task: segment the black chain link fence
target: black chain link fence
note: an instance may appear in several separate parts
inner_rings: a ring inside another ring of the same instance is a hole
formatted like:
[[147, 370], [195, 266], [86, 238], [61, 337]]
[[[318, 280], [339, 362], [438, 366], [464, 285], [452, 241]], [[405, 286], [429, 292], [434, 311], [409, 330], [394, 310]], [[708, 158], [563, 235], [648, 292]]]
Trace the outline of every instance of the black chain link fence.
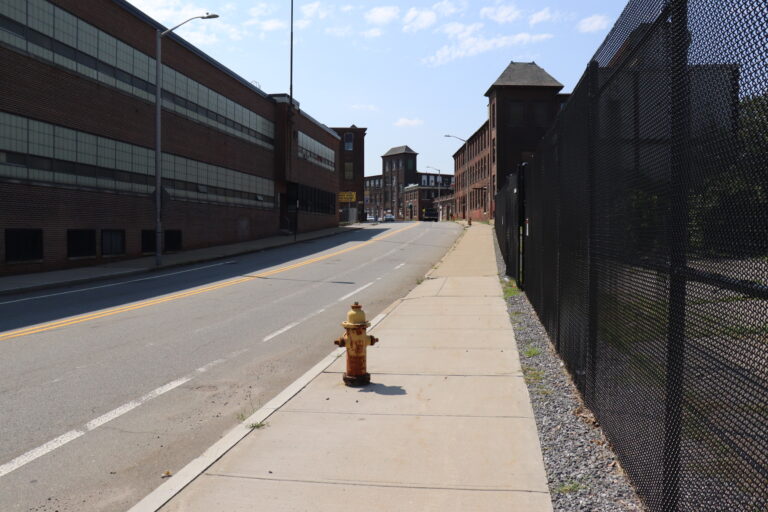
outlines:
[[522, 166], [497, 197], [496, 228], [509, 273], [522, 285], [589, 407], [594, 411], [641, 497], [652, 511], [768, 511], [768, 3], [764, 0], [632, 0], [604, 42], [528, 166]]

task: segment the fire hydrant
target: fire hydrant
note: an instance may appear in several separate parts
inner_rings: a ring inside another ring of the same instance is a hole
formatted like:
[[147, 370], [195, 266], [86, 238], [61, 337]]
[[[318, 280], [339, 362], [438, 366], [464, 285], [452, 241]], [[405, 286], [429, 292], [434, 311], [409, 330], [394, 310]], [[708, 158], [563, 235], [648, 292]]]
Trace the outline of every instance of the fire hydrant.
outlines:
[[338, 347], [347, 347], [347, 360], [346, 371], [343, 377], [344, 383], [348, 386], [363, 386], [370, 383], [370, 375], [367, 371], [366, 362], [367, 347], [376, 343], [378, 339], [365, 333], [370, 324], [367, 320], [361, 305], [355, 301], [347, 315], [347, 320], [341, 324], [347, 332], [334, 342]]

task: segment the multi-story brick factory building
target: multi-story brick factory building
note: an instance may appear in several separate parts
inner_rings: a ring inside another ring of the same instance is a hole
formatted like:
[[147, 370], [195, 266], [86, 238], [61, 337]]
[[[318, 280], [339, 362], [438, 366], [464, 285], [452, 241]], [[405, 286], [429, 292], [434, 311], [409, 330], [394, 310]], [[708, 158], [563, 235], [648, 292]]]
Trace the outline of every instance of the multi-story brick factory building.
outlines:
[[[89, 264], [152, 253], [155, 249], [155, 40], [160, 25], [123, 0], [5, 0], [0, 3], [0, 199], [0, 274], [20, 273]], [[171, 32], [162, 41], [162, 218], [164, 249], [170, 251], [245, 241], [297, 228], [306, 231], [338, 225], [337, 196], [342, 159], [341, 136], [296, 108], [290, 108], [287, 95], [268, 95]], [[363, 149], [361, 135], [356, 132], [355, 148]], [[360, 168], [359, 191], [362, 196], [362, 172]]]
[[353, 126], [346, 128], [332, 128], [341, 138], [341, 160], [339, 180], [341, 219], [350, 222], [365, 220], [364, 195], [364, 177], [365, 165], [364, 140], [367, 129]]
[[417, 169], [417, 153], [406, 145], [392, 148], [382, 156], [382, 174], [365, 177], [365, 185], [367, 201], [365, 206], [367, 214], [380, 218], [386, 213], [390, 213], [398, 219], [411, 218], [406, 211], [407, 207], [404, 196], [405, 188], [410, 185], [417, 185], [444, 189], [446, 195], [452, 186], [452, 176], [444, 176], [440, 174], [420, 172]]
[[453, 155], [456, 180], [454, 199], [454, 210], [459, 217], [486, 221], [493, 218], [495, 207], [494, 198], [498, 190], [503, 187], [509, 176], [515, 174], [519, 163], [529, 160], [538, 143], [569, 96], [558, 92], [564, 87], [534, 62], [511, 62], [485, 94], [489, 99], [488, 118], [464, 143]]
[[[453, 188], [449, 181], [453, 176], [447, 176], [444, 178], [440, 175], [436, 175], [429, 173], [420, 173], [419, 179], [419, 183], [410, 184], [405, 187], [403, 191], [403, 209], [406, 220], [441, 220], [441, 209], [438, 205], [438, 201], [440, 197], [451, 195]], [[443, 186], [447, 181], [447, 186]]]

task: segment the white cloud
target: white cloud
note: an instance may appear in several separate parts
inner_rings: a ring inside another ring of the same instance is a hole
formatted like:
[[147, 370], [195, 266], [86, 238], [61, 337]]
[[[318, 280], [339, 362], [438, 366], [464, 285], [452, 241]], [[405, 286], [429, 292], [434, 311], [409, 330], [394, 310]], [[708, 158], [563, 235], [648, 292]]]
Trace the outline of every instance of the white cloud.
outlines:
[[485, 7], [481, 9], [480, 14], [481, 18], [487, 18], [501, 24], [505, 23], [509, 23], [518, 19], [522, 15], [522, 11], [521, 11], [511, 4], [504, 4], [493, 7]]
[[354, 110], [371, 111], [378, 111], [378, 107], [376, 105], [370, 104], [352, 104], [354, 105], [350, 105], [350, 108]]
[[254, 26], [263, 31], [272, 31], [281, 29], [286, 27], [288, 25], [281, 20], [275, 19], [264, 20], [263, 18], [270, 15], [275, 12], [276, 8], [273, 6], [263, 2], [260, 2], [247, 11], [251, 18], [245, 21], [243, 25], [250, 26]]
[[323, 19], [327, 17], [329, 13], [329, 9], [323, 6], [320, 1], [316, 1], [308, 4], [302, 5], [300, 8], [305, 19]]
[[[220, 36], [227, 39], [236, 40], [242, 39], [247, 34], [240, 26], [227, 23], [225, 13], [229, 5], [225, 5], [219, 13], [223, 16], [219, 19], [203, 20], [195, 20], [176, 30], [175, 33], [196, 45], [204, 45], [216, 43], [220, 40]], [[210, 9], [191, 3], [183, 3], [179, 0], [130, 0], [132, 4], [145, 13], [159, 22], [170, 28], [187, 19], [205, 14]]]
[[529, 23], [531, 26], [535, 25], [539, 23], [553, 20], [555, 16], [551, 11], [549, 7], [543, 9], [532, 14], [529, 18]]
[[365, 31], [361, 33], [364, 37], [369, 38], [375, 38], [379, 37], [383, 35], [383, 31], [381, 29], [377, 28], [372, 28], [370, 29]]
[[425, 124], [423, 120], [415, 118], [416, 119], [405, 118], [401, 118], [397, 120], [394, 124], [394, 126], [403, 127], [412, 127], [421, 125]]
[[365, 15], [365, 19], [372, 24], [382, 25], [387, 24], [395, 20], [399, 17], [399, 7], [395, 6], [381, 6], [370, 9]]
[[412, 7], [405, 15], [403, 20], [404, 24], [403, 29], [406, 32], [414, 32], [425, 29], [433, 25], [437, 20], [437, 16], [435, 12], [430, 10], [420, 10]]
[[441, 0], [433, 5], [432, 8], [438, 15], [446, 17], [450, 16], [464, 10], [466, 2], [462, 1], [462, 5], [458, 6], [450, 0]]
[[295, 20], [294, 24], [297, 29], [302, 30], [308, 27], [311, 23], [311, 21], [307, 19], [301, 19], [296, 21]]
[[325, 29], [325, 33], [332, 36], [339, 37], [346, 37], [352, 35], [352, 28], [348, 26], [341, 27], [340, 25], [335, 27], [329, 27]]
[[345, 5], [340, 8], [340, 10], [343, 12], [349, 12], [355, 9], [356, 8], [352, 5]]
[[607, 16], [597, 14], [580, 20], [577, 26], [579, 32], [586, 33], [596, 32], [608, 28], [610, 24], [610, 21]]
[[266, 31], [270, 31], [279, 30], [287, 27], [287, 23], [281, 20], [277, 19], [269, 19], [271, 20], [266, 20], [260, 23], [261, 30]]
[[275, 11], [275, 7], [263, 2], [257, 4], [253, 7], [248, 10], [248, 14], [253, 18], [257, 19], [270, 14]]
[[441, 31], [447, 34], [449, 37], [462, 39], [470, 37], [470, 36], [484, 27], [483, 23], [475, 23], [467, 25], [457, 22], [452, 22], [446, 24], [441, 27]]
[[460, 58], [470, 57], [496, 49], [512, 46], [532, 44], [550, 39], [554, 36], [546, 33], [540, 34], [520, 33], [512, 35], [487, 38], [481, 35], [474, 34], [482, 28], [482, 24], [463, 25], [458, 23], [443, 26], [443, 31], [453, 38], [457, 40], [455, 43], [443, 46], [433, 55], [421, 60], [426, 64], [433, 67], [439, 66]]

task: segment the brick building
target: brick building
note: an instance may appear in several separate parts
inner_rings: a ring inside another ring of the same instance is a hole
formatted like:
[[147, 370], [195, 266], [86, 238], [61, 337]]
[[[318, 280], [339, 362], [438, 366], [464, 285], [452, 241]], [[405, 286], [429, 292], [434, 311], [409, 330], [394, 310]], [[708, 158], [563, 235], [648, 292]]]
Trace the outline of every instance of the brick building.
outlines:
[[423, 173], [419, 175], [420, 182], [408, 185], [403, 189], [403, 206], [404, 216], [406, 220], [425, 220], [425, 214], [429, 213], [429, 210], [433, 210], [435, 218], [438, 216], [438, 198], [452, 195], [452, 187], [449, 183], [448, 186], [438, 185], [438, 179], [441, 176], [427, 173]]
[[347, 221], [365, 221], [364, 195], [365, 191], [364, 180], [365, 163], [364, 140], [367, 129], [353, 126], [346, 128], [332, 128], [341, 138], [341, 161], [339, 179], [339, 192], [354, 193], [354, 204], [340, 202], [339, 207], [341, 211], [341, 219]]
[[383, 179], [382, 175], [375, 175], [364, 177], [364, 208], [367, 216], [371, 216], [375, 219], [381, 219], [384, 214], [384, 194]]
[[[155, 250], [155, 166], [154, 161], [155, 35], [163, 27], [123, 0], [13, 0], [0, 2], [0, 205], [0, 275], [92, 264], [151, 253]], [[272, 235], [286, 229], [313, 230], [337, 225], [341, 143], [339, 135], [300, 110], [289, 108], [287, 95], [268, 95], [172, 33], [163, 38], [162, 147], [162, 207], [164, 250], [170, 251], [237, 242]]]
[[438, 181], [441, 188], [450, 189], [452, 182], [452, 176], [443, 176], [439, 174], [418, 172], [417, 167], [417, 153], [406, 145], [392, 148], [382, 156], [382, 175], [366, 176], [366, 190], [369, 200], [366, 204], [366, 212], [377, 212], [381, 213], [369, 213], [380, 218], [385, 213], [391, 213], [398, 219], [408, 218], [403, 194], [406, 186], [414, 184], [430, 187], [438, 188]]
[[567, 101], [568, 95], [559, 93], [563, 86], [534, 62], [526, 63], [511, 62], [484, 95], [489, 99], [488, 120], [470, 136], [454, 155], [456, 182], [454, 209], [458, 216], [478, 220], [488, 220], [494, 216], [494, 198], [497, 192], [516, 171], [518, 164], [529, 159], [538, 143], [554, 120], [562, 105]]

